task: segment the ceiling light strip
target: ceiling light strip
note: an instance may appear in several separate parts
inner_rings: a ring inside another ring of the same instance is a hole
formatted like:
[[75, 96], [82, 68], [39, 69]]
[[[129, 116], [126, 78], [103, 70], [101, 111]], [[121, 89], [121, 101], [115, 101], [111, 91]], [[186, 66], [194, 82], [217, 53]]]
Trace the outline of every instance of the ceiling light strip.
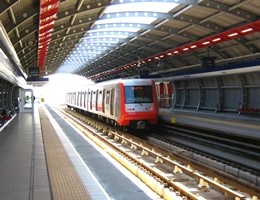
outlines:
[[60, 2], [60, 0], [41, 0], [40, 3], [39, 21], [38, 38], [38, 64], [37, 62], [40, 71], [40, 75], [41, 77], [44, 66], [48, 49], [51, 39], [52, 33], [58, 10], [58, 6]]
[[260, 20], [256, 21], [248, 24], [225, 31], [221, 33], [210, 36], [194, 42], [180, 46], [181, 47], [174, 48], [158, 54], [145, 58], [141, 60], [135, 61], [126, 65], [121, 66], [92, 76], [86, 77], [92, 80], [97, 80], [101, 77], [104, 77], [104, 75], [108, 75], [121, 72], [122, 71], [129, 68], [139, 66], [141, 62], [141, 64], [145, 64], [153, 62], [157, 60], [164, 59], [171, 56], [178, 55], [196, 50], [202, 48], [215, 45], [226, 41], [232, 40], [251, 34], [258, 32], [260, 32]]
[[[154, 2], [145, 2], [137, 0], [137, 2], [127, 1], [128, 3], [122, 1], [118, 4], [113, 1], [114, 5], [108, 6], [100, 16], [99, 20], [95, 21], [95, 23], [91, 26], [90, 30], [85, 33], [83, 38], [80, 42], [66, 58], [62, 63], [59, 69], [59, 72], [68, 68], [67, 72], [71, 73], [76, 72], [89, 65], [91, 65], [95, 62], [100, 58], [104, 56], [105, 53], [111, 53], [116, 46], [118, 47], [122, 44], [128, 41], [133, 37], [138, 37], [140, 29], [154, 28], [154, 25], [150, 25], [159, 18], [172, 18], [172, 14], [168, 13], [175, 7], [179, 5], [172, 2], [162, 2], [158, 0], [154, 0]], [[98, 42], [103, 43], [106, 48], [105, 50], [95, 54], [91, 54], [82, 46], [94, 46]], [[90, 57], [88, 61], [84, 63], [80, 62], [80, 63], [71, 62], [70, 57], [76, 57], [82, 53], [85, 55]], [[71, 66], [77, 66], [78, 70], [70, 67]], [[71, 71], [71, 69], [75, 69], [75, 71]]]

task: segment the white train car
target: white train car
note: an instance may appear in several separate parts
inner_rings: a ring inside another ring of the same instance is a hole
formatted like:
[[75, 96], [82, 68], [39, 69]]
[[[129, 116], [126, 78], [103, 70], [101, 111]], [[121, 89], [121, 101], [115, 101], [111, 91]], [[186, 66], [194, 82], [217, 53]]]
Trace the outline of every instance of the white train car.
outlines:
[[125, 127], [130, 127], [138, 129], [144, 129], [149, 127], [149, 126], [157, 124], [158, 118], [158, 107], [154, 80], [149, 79], [120, 79], [89, 85], [67, 93], [66, 102], [69, 107], [85, 112], [103, 121], [105, 121], [116, 126]]

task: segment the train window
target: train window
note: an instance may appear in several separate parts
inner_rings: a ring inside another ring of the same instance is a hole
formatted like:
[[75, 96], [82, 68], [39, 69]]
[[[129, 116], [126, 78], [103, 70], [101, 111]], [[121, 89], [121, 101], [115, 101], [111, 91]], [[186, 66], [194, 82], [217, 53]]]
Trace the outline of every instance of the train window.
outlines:
[[153, 101], [153, 97], [152, 86], [125, 86], [125, 102], [126, 104], [135, 103], [152, 103]]

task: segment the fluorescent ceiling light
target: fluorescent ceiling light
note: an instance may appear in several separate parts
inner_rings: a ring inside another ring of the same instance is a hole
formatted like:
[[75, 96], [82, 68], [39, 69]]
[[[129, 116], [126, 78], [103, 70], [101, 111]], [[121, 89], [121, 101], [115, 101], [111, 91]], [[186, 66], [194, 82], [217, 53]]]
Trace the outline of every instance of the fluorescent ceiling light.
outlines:
[[[159, 18], [156, 18], [162, 14], [167, 13], [177, 6], [178, 4], [170, 2], [163, 2], [159, 0], [156, 2], [141, 2], [123, 3], [123, 0], [121, 0], [121, 4], [116, 4], [109, 6], [105, 9], [103, 14], [101, 18], [95, 22], [92, 29], [88, 31], [80, 42], [67, 57], [63, 62], [57, 72], [61, 72], [74, 73], [90, 64], [94, 61], [109, 53], [114, 49], [126, 43], [132, 39], [132, 38], [137, 37], [138, 33], [145, 25], [150, 25]], [[101, 44], [103, 48], [98, 48]], [[89, 51], [90, 48], [93, 51]]]
[[147, 12], [158, 12], [167, 13], [179, 4], [174, 3], [170, 2], [165, 2], [159, 1], [157, 2], [145, 2], [129, 3], [125, 3], [113, 5], [110, 6], [105, 9], [104, 14], [120, 12], [140, 11]]
[[130, 23], [141, 24], [150, 24], [158, 18], [152, 17], [119, 17], [117, 18], [112, 18], [104, 19], [96, 21], [95, 25], [106, 24], [112, 24], [113, 26], [113, 23], [128, 23], [132, 24]]
[[94, 29], [87, 32], [89, 33], [98, 32], [115, 31], [130, 32], [137, 32], [141, 29], [140, 28], [128, 27], [120, 27], [114, 28], [116, 27], [112, 27], [110, 28]]

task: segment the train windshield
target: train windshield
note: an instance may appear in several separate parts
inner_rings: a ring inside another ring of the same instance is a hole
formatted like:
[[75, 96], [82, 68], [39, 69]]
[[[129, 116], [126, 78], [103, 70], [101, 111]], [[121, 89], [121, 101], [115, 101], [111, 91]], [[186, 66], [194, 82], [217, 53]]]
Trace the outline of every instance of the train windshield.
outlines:
[[152, 103], [153, 101], [152, 94], [152, 86], [125, 86], [125, 98], [126, 104], [137, 103]]

